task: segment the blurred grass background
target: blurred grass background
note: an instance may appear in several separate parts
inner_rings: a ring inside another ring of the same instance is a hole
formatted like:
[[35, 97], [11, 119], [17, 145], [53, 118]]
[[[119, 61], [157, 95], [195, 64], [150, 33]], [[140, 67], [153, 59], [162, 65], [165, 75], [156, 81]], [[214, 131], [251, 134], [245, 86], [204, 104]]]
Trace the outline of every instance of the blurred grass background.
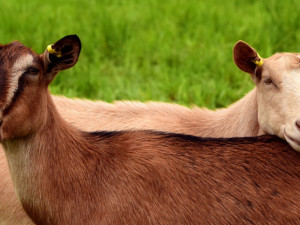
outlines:
[[267, 57], [276, 52], [283, 51], [300, 52], [300, 4], [295, 0], [280, 1], [276, 0], [233, 0], [229, 1], [219, 0], [204, 1], [196, 0], [128, 0], [124, 1], [120, 0], [67, 0], [61, 1], [19, 0], [1, 1], [0, 14], [1, 27], [0, 32], [0, 43], [5, 44], [17, 39], [41, 54], [48, 45], [69, 34], [77, 34], [82, 40], [82, 51], [78, 64], [73, 68], [60, 74], [51, 86], [52, 93], [65, 95], [69, 97], [82, 97], [107, 101], [122, 100], [158, 101], [173, 102], [186, 105], [196, 105], [212, 108], [225, 106], [240, 98], [247, 92], [254, 87], [248, 75], [240, 71], [234, 64], [232, 58], [232, 49], [237, 40], [243, 40], [249, 43], [259, 52], [262, 57]]

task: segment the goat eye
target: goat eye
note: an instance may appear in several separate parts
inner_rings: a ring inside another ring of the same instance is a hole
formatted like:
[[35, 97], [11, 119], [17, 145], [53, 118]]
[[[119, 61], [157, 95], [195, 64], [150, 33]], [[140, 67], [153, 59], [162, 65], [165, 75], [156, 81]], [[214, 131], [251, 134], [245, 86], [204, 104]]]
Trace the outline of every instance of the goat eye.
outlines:
[[28, 68], [25, 73], [26, 74], [32, 75], [36, 75], [40, 72], [39, 71], [37, 68]]
[[273, 82], [272, 79], [268, 78], [264, 80], [264, 82], [266, 85], [270, 85], [274, 83]]

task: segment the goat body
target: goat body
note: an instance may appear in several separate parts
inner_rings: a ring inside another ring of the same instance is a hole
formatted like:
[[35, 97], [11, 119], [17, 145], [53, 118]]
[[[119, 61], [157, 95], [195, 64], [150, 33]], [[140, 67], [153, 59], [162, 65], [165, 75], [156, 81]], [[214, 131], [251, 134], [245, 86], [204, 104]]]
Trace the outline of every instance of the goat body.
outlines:
[[[176, 104], [169, 103], [151, 102], [144, 103], [131, 101], [116, 101], [113, 104], [99, 101], [83, 100], [78, 99], [74, 100], [63, 97], [54, 96], [53, 100], [58, 110], [66, 121], [79, 128], [83, 128], [87, 131], [93, 131], [101, 129], [109, 131], [129, 129], [133, 130], [140, 129], [145, 129], [158, 130], [166, 132], [172, 132], [205, 137], [235, 137], [254, 136], [266, 134], [260, 129], [257, 118], [257, 94], [255, 88], [243, 98], [228, 107], [214, 111], [197, 107], [189, 108]], [[90, 117], [94, 120], [89, 123], [87, 121]]]
[[265, 136], [254, 138], [205, 139], [184, 135], [146, 131], [83, 133], [71, 127], [61, 119], [51, 106], [45, 127], [38, 132], [25, 138], [4, 142], [7, 152], [11, 170], [18, 194], [25, 210], [36, 224], [195, 224], [274, 223], [300, 221], [300, 188], [298, 184], [300, 169], [300, 155], [292, 150], [287, 144], [278, 138]]
[[[38, 55], [18, 42], [0, 47], [0, 61], [4, 62], [0, 84], [5, 89], [0, 97], [0, 138], [5, 150], [16, 191], [25, 210], [36, 224], [199, 224], [266, 223], [299, 222], [298, 192], [299, 155], [291, 150], [286, 143], [275, 137], [241, 138], [229, 139], [203, 139], [191, 136], [151, 131], [128, 131], [87, 133], [78, 130], [62, 119], [56, 109], [47, 88], [59, 71], [70, 68], [77, 62], [81, 46], [79, 38], [74, 35], [63, 38], [52, 45], [53, 51]], [[19, 55], [13, 55], [17, 51]]]
[[[149, 103], [118, 101], [113, 104], [106, 103], [106, 102], [75, 99], [70, 99], [60, 96], [53, 96], [53, 100], [58, 111], [66, 121], [76, 127], [89, 131], [99, 130], [99, 128], [108, 131], [127, 129], [133, 130], [136, 129], [156, 129], [167, 132], [174, 132], [207, 137], [257, 136], [258, 132], [258, 127], [255, 108], [255, 101], [256, 96], [255, 92], [251, 92], [242, 99], [228, 108], [215, 111], [197, 108], [190, 109], [175, 104], [150, 102]], [[0, 221], [5, 225], [11, 224], [13, 225], [18, 224], [22, 225], [31, 224], [30, 220], [25, 214], [15, 194], [12, 182], [9, 173], [5, 155], [0, 145], [0, 174], [2, 178], [0, 184]]]

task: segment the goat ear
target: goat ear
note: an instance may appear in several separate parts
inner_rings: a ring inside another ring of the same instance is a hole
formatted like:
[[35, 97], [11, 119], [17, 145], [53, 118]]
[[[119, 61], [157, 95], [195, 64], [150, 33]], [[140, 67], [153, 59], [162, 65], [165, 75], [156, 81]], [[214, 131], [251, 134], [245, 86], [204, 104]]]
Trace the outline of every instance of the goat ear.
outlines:
[[78, 60], [81, 49], [81, 42], [78, 36], [76, 35], [70, 35], [61, 39], [55, 43], [53, 44], [48, 46], [46, 51], [44, 52], [43, 57], [45, 68], [46, 73], [48, 77], [49, 81], [51, 81], [59, 71], [68, 69], [76, 64]]
[[233, 56], [235, 64], [243, 71], [249, 73], [253, 76], [255, 75], [256, 77], [259, 76], [259, 71], [261, 71], [261, 69], [260, 69], [263, 64], [263, 60], [259, 55], [256, 50], [246, 43], [247, 42], [242, 41], [238, 41], [235, 45], [233, 49]]

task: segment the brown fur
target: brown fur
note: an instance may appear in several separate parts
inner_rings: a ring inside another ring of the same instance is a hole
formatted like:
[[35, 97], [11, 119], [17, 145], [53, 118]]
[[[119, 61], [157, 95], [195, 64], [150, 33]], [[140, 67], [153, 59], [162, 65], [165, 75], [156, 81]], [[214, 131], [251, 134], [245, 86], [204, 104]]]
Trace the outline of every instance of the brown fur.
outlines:
[[300, 168], [300, 155], [292, 150], [286, 143], [277, 138], [264, 136], [256, 138], [214, 139], [203, 139], [191, 136], [145, 131], [104, 132], [94, 134], [81, 132], [70, 126], [59, 117], [49, 99], [48, 104], [48, 119], [44, 127], [34, 134], [16, 140], [4, 142], [14, 181], [22, 203], [26, 211], [37, 224], [206, 224], [244, 224], [248, 223], [259, 224], [277, 224], [291, 222], [300, 223], [299, 212], [300, 188], [298, 184]]
[[[195, 107], [191, 109], [174, 104], [164, 103], [159, 103], [121, 102], [121, 101], [110, 104], [103, 102], [97, 102], [86, 100], [75, 99], [75, 100], [54, 96], [54, 102], [59, 112], [68, 122], [77, 127], [88, 131], [92, 131], [100, 129], [105, 130], [138, 129], [153, 129], [170, 132], [175, 132], [201, 136], [218, 137], [249, 136], [255, 136], [260, 134], [257, 118], [256, 91], [252, 91], [242, 99], [228, 108], [215, 111], [212, 111]], [[30, 224], [29, 220], [23, 211], [14, 193], [13, 186], [9, 174], [5, 156], [0, 146], [1, 155], [0, 156], [0, 177], [3, 177], [0, 186], [0, 203], [0, 224]]]
[[[203, 109], [196, 108], [190, 109], [175, 104], [159, 103], [122, 102], [120, 101], [113, 104], [76, 99], [70, 99], [63, 97], [53, 96], [54, 102], [59, 112], [68, 122], [77, 127], [89, 131], [93, 131], [102, 128], [102, 130], [111, 130], [132, 129], [136, 128], [143, 129], [158, 129], [164, 131], [183, 133], [194, 135], [215, 137], [222, 136], [226, 137], [237, 136], [251, 136], [247, 134], [255, 136], [258, 128], [253, 121], [257, 120], [254, 113], [250, 114], [256, 110], [251, 111], [252, 105], [246, 103], [250, 101], [255, 101], [255, 95], [250, 94], [227, 109], [219, 110], [215, 112]], [[0, 184], [0, 215], [0, 219], [5, 225], [10, 224], [31, 224], [28, 218], [25, 214], [14, 193], [13, 185], [10, 177], [6, 160], [3, 150], [0, 148], [0, 177], [2, 177]], [[231, 115], [237, 111], [236, 117]], [[244, 123], [248, 125], [239, 126]]]
[[[85, 127], [86, 130], [93, 130], [102, 127], [103, 130], [109, 130], [125, 128], [126, 129], [133, 129], [139, 127], [153, 129], [160, 127], [161, 130], [179, 132], [184, 132], [188, 134], [193, 134], [205, 136], [223, 136], [223, 137], [256, 135], [261, 133], [257, 120], [256, 89], [248, 94], [245, 98], [236, 103], [227, 109], [219, 110], [214, 112], [197, 109], [190, 110], [184, 107], [170, 104], [165, 104], [152, 103], [147, 105], [140, 103], [125, 103], [119, 102], [113, 105], [102, 103], [98, 104], [94, 103], [95, 108], [85, 101], [73, 108], [85, 106], [85, 111], [78, 115], [78, 119], [74, 118], [78, 110], [67, 112], [68, 106], [73, 104], [73, 100], [61, 99], [57, 98], [56, 100], [59, 110], [65, 111], [66, 115], [64, 117], [74, 125]], [[83, 122], [92, 117], [98, 121], [94, 124], [87, 124]], [[1, 202], [0, 204], [0, 212], [1, 210]], [[168, 123], [167, 119], [171, 120]], [[88, 105], [91, 107], [86, 107]]]

